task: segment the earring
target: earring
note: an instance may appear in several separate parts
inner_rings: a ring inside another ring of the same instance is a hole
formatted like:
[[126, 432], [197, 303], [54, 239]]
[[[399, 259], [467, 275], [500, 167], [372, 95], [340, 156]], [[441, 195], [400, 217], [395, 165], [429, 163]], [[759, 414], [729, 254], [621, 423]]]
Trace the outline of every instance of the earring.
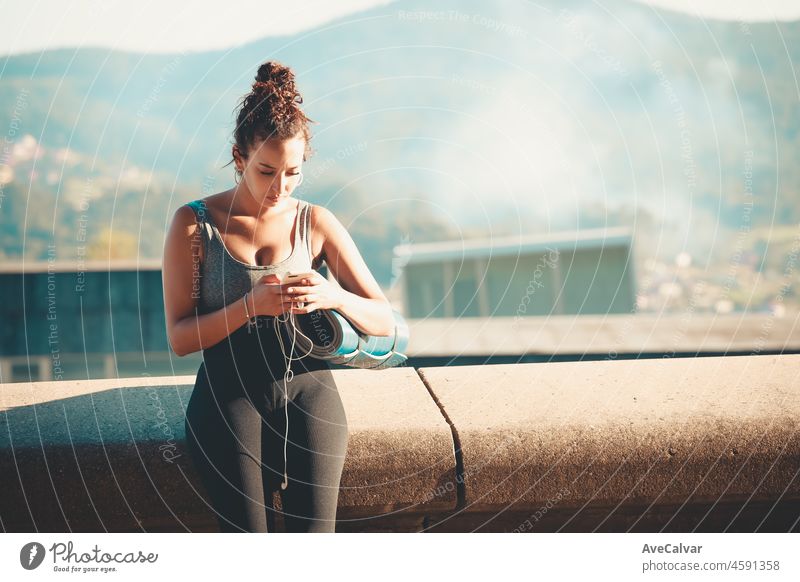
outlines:
[[299, 173], [299, 179], [295, 187], [299, 186], [302, 182], [304, 177], [302, 173]]
[[242, 175], [242, 172], [238, 169], [235, 171], [234, 180], [237, 185], [240, 183]]

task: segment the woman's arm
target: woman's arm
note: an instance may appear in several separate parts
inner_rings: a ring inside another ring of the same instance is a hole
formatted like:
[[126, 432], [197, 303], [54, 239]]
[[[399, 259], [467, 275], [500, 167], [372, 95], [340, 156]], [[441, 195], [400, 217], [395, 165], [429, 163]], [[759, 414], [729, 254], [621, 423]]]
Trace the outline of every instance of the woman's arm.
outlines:
[[351, 321], [358, 329], [369, 335], [388, 336], [393, 333], [395, 323], [391, 305], [378, 285], [348, 232], [331, 211], [321, 206], [313, 206], [311, 228], [324, 235], [323, 252], [327, 266], [342, 288], [336, 309]]
[[183, 205], [176, 211], [166, 237], [162, 266], [162, 276], [167, 334], [171, 348], [180, 357], [213, 346], [227, 337], [247, 321], [243, 300], [235, 301], [223, 308], [205, 315], [196, 315], [196, 308], [200, 282], [200, 264], [204, 242], [201, 235], [196, 234], [197, 226], [195, 215], [190, 207]]

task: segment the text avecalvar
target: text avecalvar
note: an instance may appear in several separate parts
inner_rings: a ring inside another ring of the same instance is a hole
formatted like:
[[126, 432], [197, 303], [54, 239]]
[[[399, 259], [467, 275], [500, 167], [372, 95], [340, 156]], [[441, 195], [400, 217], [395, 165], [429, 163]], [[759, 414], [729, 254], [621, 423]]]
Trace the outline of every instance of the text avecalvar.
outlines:
[[654, 545], [644, 544], [642, 551], [642, 553], [673, 553], [677, 554], [682, 553], [691, 553], [695, 554], [700, 553], [702, 546], [700, 545], [687, 545], [680, 543], [682, 544], [676, 544]]

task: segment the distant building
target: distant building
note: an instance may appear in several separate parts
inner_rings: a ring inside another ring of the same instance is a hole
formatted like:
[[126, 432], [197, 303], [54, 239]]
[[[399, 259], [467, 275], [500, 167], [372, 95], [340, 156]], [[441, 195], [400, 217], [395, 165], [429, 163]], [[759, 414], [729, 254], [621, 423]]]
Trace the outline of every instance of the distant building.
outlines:
[[[79, 264], [44, 261], [0, 265], [0, 316], [3, 322], [0, 338], [0, 382], [11, 382], [195, 374], [203, 358], [200, 353], [178, 358], [169, 348], [166, 332], [160, 260], [88, 261]], [[562, 233], [546, 236], [406, 245], [396, 247], [393, 270], [399, 277], [400, 300], [394, 306], [410, 320], [432, 318], [628, 313], [634, 311], [636, 292], [634, 282], [631, 233], [626, 228]], [[421, 358], [438, 347], [421, 342], [415, 357]], [[458, 350], [448, 355], [448, 366], [454, 363]], [[319, 272], [332, 280], [325, 265]]]
[[636, 295], [632, 256], [632, 234], [629, 228], [612, 228], [557, 233], [545, 236], [507, 237], [482, 240], [469, 240], [403, 245], [394, 248], [393, 272], [399, 273], [403, 312], [409, 319], [440, 318], [626, 313], [634, 310]]
[[0, 291], [4, 300], [0, 305], [3, 324], [0, 339], [0, 380], [7, 382], [173, 375], [195, 373], [201, 357], [179, 358], [170, 352], [166, 335], [160, 260], [138, 261], [92, 261], [66, 263], [55, 261], [42, 261], [0, 265]]
[[[170, 350], [166, 330], [161, 267], [161, 260], [149, 260], [61, 262], [57, 261], [31, 261], [0, 264], [0, 315], [3, 323], [0, 338], [0, 382], [18, 382], [196, 374], [202, 359], [200, 351], [180, 358]], [[324, 264], [318, 271], [328, 277], [328, 269]]]

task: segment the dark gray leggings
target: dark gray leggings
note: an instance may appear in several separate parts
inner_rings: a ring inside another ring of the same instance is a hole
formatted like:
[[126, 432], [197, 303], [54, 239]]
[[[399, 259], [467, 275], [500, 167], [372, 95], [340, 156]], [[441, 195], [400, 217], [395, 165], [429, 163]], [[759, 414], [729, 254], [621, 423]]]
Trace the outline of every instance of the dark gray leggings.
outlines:
[[[310, 357], [291, 363], [294, 377], [288, 384], [288, 426], [287, 460], [288, 488], [280, 489], [284, 476], [284, 453], [285, 405], [283, 397], [283, 376], [286, 366], [275, 337], [271, 318], [258, 318], [263, 327], [255, 328], [248, 335], [246, 326], [239, 329], [225, 340], [206, 350], [186, 412], [186, 442], [195, 467], [200, 475], [208, 495], [207, 502], [217, 515], [220, 531], [266, 532], [275, 530], [272, 491], [279, 490], [286, 531], [292, 532], [334, 532], [339, 487], [348, 441], [347, 421], [340, 396], [327, 363]], [[290, 344], [284, 332], [284, 344], [288, 352]]]

